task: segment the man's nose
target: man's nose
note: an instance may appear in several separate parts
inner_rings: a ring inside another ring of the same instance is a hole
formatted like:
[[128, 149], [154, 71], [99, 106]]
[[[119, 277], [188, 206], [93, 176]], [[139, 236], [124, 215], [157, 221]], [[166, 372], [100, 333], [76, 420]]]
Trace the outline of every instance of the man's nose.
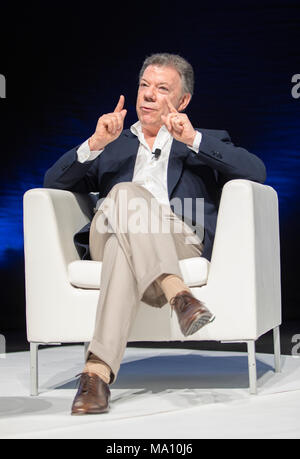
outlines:
[[146, 89], [145, 93], [144, 91], [144, 96], [147, 101], [155, 101], [156, 99], [155, 89], [149, 86]]

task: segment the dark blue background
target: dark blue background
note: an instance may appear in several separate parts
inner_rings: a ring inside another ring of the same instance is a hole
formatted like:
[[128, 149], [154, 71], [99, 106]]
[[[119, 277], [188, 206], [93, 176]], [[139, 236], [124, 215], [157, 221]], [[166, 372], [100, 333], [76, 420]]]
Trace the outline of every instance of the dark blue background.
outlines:
[[279, 195], [281, 224], [283, 312], [284, 319], [299, 319], [299, 218], [300, 100], [292, 97], [292, 76], [300, 72], [300, 2], [287, 0], [270, 2], [253, 1], [235, 2], [230, 0], [222, 2], [127, 2], [122, 4], [111, 2], [52, 3], [25, 4], [2, 8], [1, 24], [8, 26], [1, 31], [1, 51], [0, 72], [7, 78], [7, 99], [0, 99], [1, 133], [0, 141], [1, 155], [0, 209], [1, 213], [0, 242], [0, 264], [1, 294], [0, 325], [2, 330], [24, 327], [25, 308], [24, 285], [22, 214], [22, 196], [27, 189], [42, 186], [44, 172], [66, 151], [80, 143], [93, 133], [99, 115], [113, 110], [120, 94], [125, 94], [128, 113], [125, 122], [126, 128], [136, 121], [135, 104], [138, 72], [146, 55], [156, 52], [180, 53], [192, 63], [196, 76], [195, 94], [188, 111], [190, 118], [195, 126], [228, 130], [234, 142], [262, 157], [267, 167], [267, 183], [276, 189]]

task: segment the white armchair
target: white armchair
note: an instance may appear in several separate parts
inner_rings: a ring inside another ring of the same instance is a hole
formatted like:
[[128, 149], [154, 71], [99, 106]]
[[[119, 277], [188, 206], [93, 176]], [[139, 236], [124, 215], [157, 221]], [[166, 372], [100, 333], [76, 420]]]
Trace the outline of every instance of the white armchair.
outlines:
[[[281, 323], [281, 297], [278, 204], [277, 194], [272, 187], [241, 179], [228, 182], [223, 188], [211, 261], [200, 258], [179, 261], [185, 281], [195, 296], [206, 303], [216, 316], [215, 322], [188, 337], [181, 335], [176, 316], [170, 317], [170, 307], [166, 304], [161, 310], [142, 303], [130, 333], [129, 341], [193, 341], [210, 340], [226, 342], [247, 342], [248, 354], [250, 393], [255, 394], [257, 390], [256, 375], [255, 341], [266, 332], [273, 329], [274, 341], [275, 371], [280, 371], [280, 350], [279, 327]], [[93, 214], [93, 201], [90, 195], [80, 195], [67, 191], [37, 188], [27, 191], [24, 196], [24, 234], [27, 334], [27, 338], [30, 343], [31, 363], [31, 395], [38, 395], [38, 346], [42, 344], [89, 342], [92, 337], [100, 286], [101, 262], [80, 260], [73, 242], [73, 235], [90, 220]]]

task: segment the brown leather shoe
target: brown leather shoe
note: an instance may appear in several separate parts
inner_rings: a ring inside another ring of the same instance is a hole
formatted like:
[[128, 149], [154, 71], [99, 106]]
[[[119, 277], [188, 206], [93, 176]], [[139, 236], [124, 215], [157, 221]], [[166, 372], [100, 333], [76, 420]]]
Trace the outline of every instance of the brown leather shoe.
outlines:
[[109, 411], [110, 390], [108, 385], [97, 375], [93, 373], [82, 373], [81, 376], [78, 390], [72, 405], [72, 415], [91, 414], [96, 414], [105, 413]]
[[215, 317], [206, 307], [203, 303], [195, 298], [192, 294], [187, 291], [181, 291], [174, 297], [170, 300], [170, 304], [172, 308], [176, 311], [180, 327], [184, 337], [195, 333], [201, 328], [207, 324], [213, 321]]

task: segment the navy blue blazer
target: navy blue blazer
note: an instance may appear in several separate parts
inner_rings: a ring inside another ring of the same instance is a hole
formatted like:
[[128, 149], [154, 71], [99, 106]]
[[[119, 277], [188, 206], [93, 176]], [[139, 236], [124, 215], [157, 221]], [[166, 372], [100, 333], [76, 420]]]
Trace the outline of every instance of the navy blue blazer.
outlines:
[[[184, 144], [174, 139], [172, 143], [168, 166], [167, 180], [169, 199], [179, 198], [182, 205], [182, 217], [186, 216], [196, 228], [197, 234], [201, 235], [203, 231], [197, 224], [196, 213], [196, 198], [204, 198], [204, 247], [202, 256], [210, 261], [215, 232], [218, 209], [223, 185], [228, 181], [234, 179], [246, 179], [262, 183], [266, 180], [266, 170], [263, 162], [255, 155], [243, 148], [234, 146], [227, 132], [219, 130], [197, 129], [202, 133], [202, 137], [199, 152], [195, 153]], [[139, 139], [127, 128], [121, 134], [118, 139], [107, 145], [103, 152], [94, 160], [81, 163], [77, 161], [77, 146], [66, 153], [46, 172], [44, 180], [44, 187], [67, 190], [80, 193], [99, 192], [99, 198], [104, 198], [116, 183], [132, 181], [135, 163], [139, 145]], [[89, 246], [90, 223], [74, 235], [74, 242], [79, 254], [82, 259], [90, 259]], [[193, 198], [188, 201], [193, 203], [188, 209], [184, 209], [184, 198]], [[171, 208], [177, 213], [176, 208]]]

